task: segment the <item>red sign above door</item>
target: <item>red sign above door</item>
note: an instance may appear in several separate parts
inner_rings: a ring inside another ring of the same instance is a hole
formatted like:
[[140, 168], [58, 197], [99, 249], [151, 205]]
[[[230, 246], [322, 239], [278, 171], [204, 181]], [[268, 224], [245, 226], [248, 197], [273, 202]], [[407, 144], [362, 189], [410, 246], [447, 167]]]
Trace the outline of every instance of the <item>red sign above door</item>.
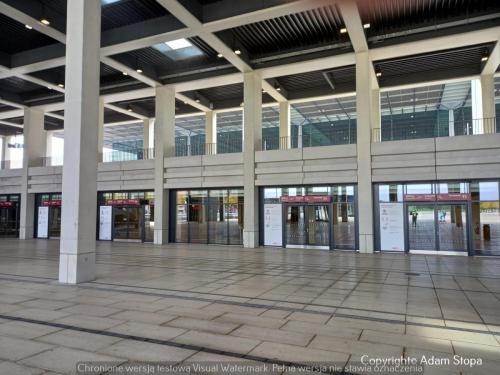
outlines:
[[17, 202], [6, 201], [2, 201], [1, 203], [0, 201], [0, 207], [15, 207], [17, 204]]
[[106, 201], [106, 205], [110, 205], [131, 206], [139, 206], [140, 204], [140, 200], [138, 199], [109, 199], [107, 200]]
[[438, 201], [442, 202], [451, 201], [467, 201], [471, 199], [471, 195], [468, 193], [448, 193], [444, 194], [404, 194], [404, 201], [417, 202], [431, 202]]
[[44, 206], [62, 206], [62, 200], [50, 200], [46, 201], [43, 201], [41, 205]]
[[284, 196], [279, 199], [283, 203], [327, 203], [331, 202], [332, 197], [330, 196], [318, 195], [311, 195], [307, 196]]

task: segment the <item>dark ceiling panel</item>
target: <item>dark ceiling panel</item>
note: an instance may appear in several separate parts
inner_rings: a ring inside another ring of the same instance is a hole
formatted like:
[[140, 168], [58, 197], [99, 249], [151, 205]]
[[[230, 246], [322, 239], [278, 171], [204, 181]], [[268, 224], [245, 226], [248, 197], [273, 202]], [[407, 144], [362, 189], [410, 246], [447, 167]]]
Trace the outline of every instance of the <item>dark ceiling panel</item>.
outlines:
[[465, 48], [441, 51], [430, 54], [411, 56], [397, 59], [375, 62], [375, 68], [380, 70], [383, 76], [379, 77], [379, 86], [388, 86], [419, 82], [423, 80], [428, 80], [446, 79], [464, 76], [480, 74], [485, 62], [480, 61], [484, 53], [490, 51], [494, 44], [484, 44]]
[[239, 43], [247, 50], [251, 58], [258, 56], [294, 49], [327, 44], [343, 41], [348, 41], [347, 35], [340, 34], [339, 29], [344, 26], [339, 12], [334, 5], [298, 13], [284, 16], [238, 27], [229, 30], [230, 36], [228, 39], [227, 31], [220, 32], [219, 35], [231, 41], [231, 37], [235, 45]]
[[[357, 0], [358, 6], [363, 23], [370, 23], [370, 28], [366, 30], [370, 44], [386, 42], [399, 37], [407, 38], [411, 36], [421, 38], [426, 37], [433, 32], [442, 34], [451, 32], [455, 28], [462, 26], [466, 29], [474, 29], [500, 24], [498, 13], [500, 9], [500, 2], [496, 0], [379, 0]], [[450, 31], [446, 31], [448, 27]]]
[[13, 20], [9, 17], [3, 14], [0, 14], [0, 51], [9, 54], [17, 53], [23, 51], [45, 46], [58, 43], [57, 41], [34, 30], [28, 30], [25, 25]]
[[155, 0], [121, 0], [107, 5], [103, 5], [102, 10], [102, 29], [103, 31], [140, 22], [167, 15], [169, 13]]

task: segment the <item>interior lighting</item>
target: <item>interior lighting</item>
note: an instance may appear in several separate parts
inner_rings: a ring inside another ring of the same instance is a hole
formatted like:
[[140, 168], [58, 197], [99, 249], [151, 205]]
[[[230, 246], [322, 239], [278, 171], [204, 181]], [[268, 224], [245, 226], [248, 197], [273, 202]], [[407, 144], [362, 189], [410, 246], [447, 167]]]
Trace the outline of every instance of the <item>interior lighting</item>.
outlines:
[[50, 21], [48, 19], [44, 18], [43, 17], [40, 21], [43, 25], [47, 26], [50, 25]]
[[347, 29], [344, 27], [340, 29], [340, 33], [342, 34], [347, 33]]
[[25, 26], [26, 29], [31, 30], [32, 30], [32, 26], [31, 26], [27, 24]]
[[233, 51], [235, 52], [234, 53], [237, 55], [241, 55], [241, 50], [237, 49]]
[[370, 26], [370, 23], [365, 23], [363, 26], [364, 29], [366, 29], [370, 28], [371, 24]]

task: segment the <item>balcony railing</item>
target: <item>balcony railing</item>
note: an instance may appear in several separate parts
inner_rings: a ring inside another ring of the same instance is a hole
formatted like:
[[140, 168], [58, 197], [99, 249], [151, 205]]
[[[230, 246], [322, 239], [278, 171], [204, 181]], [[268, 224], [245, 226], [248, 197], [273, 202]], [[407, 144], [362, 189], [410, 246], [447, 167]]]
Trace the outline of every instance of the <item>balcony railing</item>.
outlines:
[[447, 122], [430, 123], [426, 121], [410, 121], [407, 123], [387, 124], [383, 124], [381, 128], [376, 128], [372, 129], [372, 143], [388, 141], [417, 139], [428, 138], [447, 137], [467, 135], [490, 134], [499, 132], [497, 125], [496, 118], [480, 118], [482, 119], [464, 120]]
[[147, 149], [136, 149], [118, 150], [106, 151], [101, 154], [99, 160], [105, 163], [108, 162], [133, 161], [134, 160], [147, 160], [154, 159], [154, 148], [149, 148]]

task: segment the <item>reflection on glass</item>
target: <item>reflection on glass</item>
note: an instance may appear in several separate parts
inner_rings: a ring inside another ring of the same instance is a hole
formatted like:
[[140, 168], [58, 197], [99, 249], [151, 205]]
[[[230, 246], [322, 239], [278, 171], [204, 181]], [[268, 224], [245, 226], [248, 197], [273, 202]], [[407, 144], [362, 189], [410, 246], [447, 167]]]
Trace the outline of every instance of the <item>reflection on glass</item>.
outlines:
[[355, 226], [354, 205], [350, 203], [338, 203], [333, 205], [333, 232], [335, 248], [355, 249]]
[[472, 200], [476, 200], [499, 201], [499, 186], [498, 182], [472, 182], [470, 185], [471, 196]]
[[200, 204], [190, 204], [188, 207], [188, 216], [189, 228], [190, 242], [195, 243], [207, 243], [207, 224], [205, 212], [205, 206]]
[[127, 239], [127, 224], [128, 218], [127, 209], [124, 207], [114, 207], [114, 228], [113, 239]]
[[434, 205], [408, 205], [408, 215], [409, 249], [412, 250], [436, 250], [435, 235], [435, 226]]
[[176, 242], [188, 242], [188, 232], [187, 211], [187, 205], [177, 205], [176, 208]]
[[17, 207], [0, 207], [0, 237], [17, 237]]
[[450, 205], [437, 205], [439, 229], [439, 250], [446, 251], [467, 251], [467, 231], [466, 233], [467, 224], [466, 205], [462, 204], [454, 204]]
[[406, 187], [406, 193], [409, 194], [432, 194], [433, 192], [433, 184], [427, 183], [429, 184], [407, 184]]
[[483, 255], [500, 255], [500, 207], [499, 202], [472, 202], [472, 222], [473, 244], [476, 254]]
[[243, 224], [244, 210], [243, 197], [240, 197], [239, 204], [230, 204], [226, 205], [226, 210], [228, 223], [229, 239], [229, 244], [243, 244]]
[[60, 207], [54, 206], [56, 207], [51, 207], [49, 208], [50, 212], [49, 216], [50, 220], [49, 227], [49, 237], [53, 238], [57, 238], [60, 237], [61, 225], [61, 207]]
[[224, 208], [224, 204], [220, 204], [216, 205], [208, 205], [208, 226], [209, 230], [208, 237], [209, 243], [218, 244], [227, 244], [228, 228], [227, 223], [225, 219]]
[[140, 217], [141, 217], [140, 212], [140, 207], [127, 207], [128, 215], [128, 239], [138, 240], [142, 240], [141, 226]]
[[290, 206], [286, 207], [286, 244], [295, 245], [306, 245], [306, 238], [305, 231], [306, 233], [305, 218], [305, 211], [304, 206]]
[[330, 242], [329, 237], [329, 217], [328, 206], [324, 205], [312, 205], [310, 206], [306, 206], [307, 212], [307, 218], [308, 222], [307, 229], [308, 239], [308, 244], [314, 246], [329, 246]]
[[145, 205], [144, 206], [144, 231], [145, 229], [144, 237], [144, 241], [147, 242], [153, 242], [154, 240], [154, 205], [150, 203]]
[[460, 193], [467, 193], [467, 189], [468, 183], [450, 182], [448, 183], [442, 183], [438, 184], [439, 192], [439, 193], [443, 194]]

